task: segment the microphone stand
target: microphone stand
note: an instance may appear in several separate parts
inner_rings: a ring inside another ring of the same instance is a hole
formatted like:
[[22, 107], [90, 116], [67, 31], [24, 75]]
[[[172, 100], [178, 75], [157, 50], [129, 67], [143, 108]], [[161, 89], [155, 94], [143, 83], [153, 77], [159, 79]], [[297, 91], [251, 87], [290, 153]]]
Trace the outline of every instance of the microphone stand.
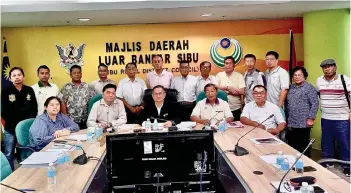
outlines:
[[[207, 123], [203, 128], [202, 130], [209, 129], [211, 129], [211, 125], [210, 127], [211, 123], [211, 120], [215, 117], [220, 113], [224, 111], [216, 111], [217, 113], [212, 117], [210, 119]], [[214, 129], [213, 129], [213, 130], [217, 131]]]
[[276, 193], [281, 193], [280, 190], [281, 185], [287, 175], [291, 170], [297, 162], [307, 150], [315, 141], [315, 140], [316, 139], [312, 138], [308, 145], [301, 154], [295, 161], [289, 169], [284, 175], [280, 182], [278, 187]]
[[273, 114], [272, 114], [258, 125], [246, 133], [241, 137], [238, 140], [236, 146], [235, 144], [234, 154], [237, 156], [241, 156], [245, 155], [249, 153], [246, 149], [238, 145], [239, 142], [242, 138], [255, 129], [259, 126], [263, 124], [266, 121], [274, 116]]

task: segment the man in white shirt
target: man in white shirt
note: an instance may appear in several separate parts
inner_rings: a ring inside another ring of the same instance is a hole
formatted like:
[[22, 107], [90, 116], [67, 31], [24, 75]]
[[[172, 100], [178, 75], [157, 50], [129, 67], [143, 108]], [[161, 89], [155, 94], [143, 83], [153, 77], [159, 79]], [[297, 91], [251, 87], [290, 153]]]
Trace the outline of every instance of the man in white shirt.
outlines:
[[88, 117], [87, 124], [88, 127], [96, 127], [96, 126], [100, 127], [104, 129], [112, 128], [116, 129], [121, 125], [127, 123], [127, 118], [124, 106], [122, 101], [118, 99], [116, 99], [116, 85], [112, 84], [106, 84], [102, 90], [103, 94], [103, 98], [99, 101], [95, 102], [92, 108]]
[[267, 80], [267, 91], [268, 93], [267, 100], [277, 105], [282, 108], [286, 99], [290, 81], [289, 79], [289, 75], [287, 71], [278, 65], [278, 61], [279, 55], [277, 52], [273, 51], [269, 51], [266, 55], [265, 60], [266, 60], [266, 64], [268, 68], [265, 73], [265, 76]]
[[162, 85], [165, 89], [170, 88], [172, 79], [173, 79], [173, 74], [163, 69], [163, 60], [162, 55], [152, 55], [152, 66], [154, 67], [154, 71], [148, 73], [146, 77], [147, 88], [151, 89], [156, 86], [158, 85]]
[[181, 76], [179, 76], [175, 77], [172, 81], [171, 87], [172, 89], [176, 89], [179, 93], [178, 94], [178, 102], [180, 106], [182, 109], [182, 121], [188, 121], [190, 120], [190, 116], [194, 107], [195, 107], [196, 101], [197, 79], [195, 76], [189, 75], [190, 66], [188, 61], [180, 61], [179, 64], [179, 69]]
[[[254, 101], [251, 102], [245, 105], [240, 120], [243, 124], [264, 129], [271, 133], [271, 134], [276, 135], [283, 131], [286, 125], [286, 122], [283, 116], [282, 112], [278, 106], [268, 101], [267, 100], [267, 91], [265, 87], [261, 85], [256, 85], [253, 89], [253, 93]], [[266, 119], [272, 114], [275, 115], [264, 122], [262, 122]], [[262, 125], [259, 124], [262, 123]]]
[[134, 63], [129, 63], [125, 66], [125, 70], [128, 77], [122, 79], [119, 83], [117, 89], [117, 98], [121, 100], [123, 102], [126, 109], [128, 124], [132, 124], [140, 123], [139, 114], [143, 108], [143, 100], [144, 92], [147, 88], [145, 83], [143, 79], [138, 78], [135, 76], [137, 71], [137, 65]]
[[225, 118], [227, 122], [229, 122], [233, 121], [233, 116], [230, 110], [229, 106], [227, 102], [221, 99], [217, 98], [217, 93], [218, 89], [214, 84], [210, 83], [205, 86], [205, 90], [206, 98], [198, 102], [195, 107], [191, 115], [191, 121], [197, 122], [197, 123], [206, 125], [207, 124], [211, 125], [215, 125], [224, 118]]
[[105, 85], [110, 84], [116, 84], [115, 81], [112, 80], [107, 77], [109, 73], [108, 70], [108, 66], [107, 66], [104, 64], [100, 64], [98, 67], [98, 73], [99, 79], [92, 82], [91, 84], [93, 87], [97, 95], [98, 94], [102, 94], [102, 90]]
[[196, 95], [197, 97], [200, 92], [204, 91], [205, 84], [206, 85], [210, 83], [215, 84], [213, 85], [218, 85], [218, 82], [215, 76], [211, 75], [210, 76], [211, 68], [211, 63], [207, 61], [205, 61], [200, 63], [200, 69], [201, 75], [198, 76], [197, 89]]
[[245, 86], [245, 82], [242, 74], [239, 73], [234, 71], [234, 58], [231, 56], [229, 56], [224, 59], [224, 72], [219, 72], [216, 77], [217, 77], [219, 89], [223, 90], [224, 91], [228, 94], [228, 101], [229, 105], [234, 117], [234, 121], [236, 121], [240, 120], [240, 119], [242, 104], [241, 98], [244, 94]]
[[32, 85], [33, 91], [34, 89], [36, 100], [37, 98], [38, 110], [38, 115], [42, 114], [44, 111], [44, 104], [47, 98], [51, 97], [52, 96], [58, 96], [59, 94], [59, 90], [56, 84], [52, 83], [49, 83], [50, 74], [50, 70], [47, 65], [42, 65], [37, 69], [37, 73], [39, 80], [37, 84]]

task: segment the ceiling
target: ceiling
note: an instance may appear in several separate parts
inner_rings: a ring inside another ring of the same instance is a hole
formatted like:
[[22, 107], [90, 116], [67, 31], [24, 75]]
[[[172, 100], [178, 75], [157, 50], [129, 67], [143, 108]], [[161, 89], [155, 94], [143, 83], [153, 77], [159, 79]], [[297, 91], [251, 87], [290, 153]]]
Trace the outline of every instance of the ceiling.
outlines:
[[[95, 0], [65, 1], [31, 1], [1, 0], [1, 27], [22, 27], [45, 26], [65, 26], [88, 25], [104, 25], [127, 24], [152, 23], [163, 23], [184, 22], [207, 21], [234, 20], [255, 19], [266, 19], [281, 18], [302, 17], [304, 13], [313, 11], [329, 9], [350, 8], [350, 2], [346, 0], [344, 1], [303, 1], [287, 0], [265, 1], [153, 1], [139, 0], [99, 1]], [[91, 20], [87, 22], [78, 21], [78, 18], [90, 18]], [[212, 17], [202, 17], [201, 14], [213, 13]]]

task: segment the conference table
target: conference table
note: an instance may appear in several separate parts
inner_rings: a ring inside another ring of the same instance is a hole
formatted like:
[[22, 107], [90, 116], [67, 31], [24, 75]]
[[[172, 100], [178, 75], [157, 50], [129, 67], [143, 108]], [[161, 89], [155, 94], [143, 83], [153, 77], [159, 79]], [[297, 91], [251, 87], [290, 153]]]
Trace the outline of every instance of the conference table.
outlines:
[[[240, 156], [236, 156], [231, 152], [225, 152], [228, 150], [232, 150], [240, 137], [253, 127], [247, 126], [243, 128], [229, 128], [223, 133], [214, 133], [214, 141], [219, 160], [222, 160], [219, 177], [224, 181], [223, 185], [227, 192], [243, 192], [242, 189], [236, 189], [231, 186], [233, 178], [237, 178], [245, 192], [262, 193], [270, 193], [274, 191], [271, 181], [278, 181], [282, 178], [283, 174], [279, 173], [277, 168], [272, 165], [265, 163], [259, 156], [272, 154], [276, 154], [280, 150], [285, 154], [296, 155], [298, 152], [285, 143], [281, 144], [276, 144], [256, 145], [249, 139], [256, 138], [273, 137], [267, 131], [257, 128], [243, 138], [240, 142], [240, 146], [244, 147], [249, 151], [249, 155]], [[68, 171], [60, 172], [57, 173], [57, 183], [55, 189], [55, 193], [71, 193], [86, 192], [90, 185], [101, 163], [95, 160], [89, 160], [87, 164], [83, 165], [71, 164], [72, 168]], [[26, 168], [22, 166], [1, 182], [5, 184], [17, 188], [31, 188], [36, 190], [36, 192], [48, 192], [47, 183], [46, 168]], [[305, 172], [304, 175], [313, 176], [317, 178], [317, 184], [330, 193], [346, 193], [350, 192], [350, 184], [346, 181], [318, 164], [307, 157], [302, 156], [305, 166], [311, 166], [317, 169], [315, 172]], [[106, 145], [103, 144], [84, 142], [83, 147], [88, 156], [92, 156], [97, 157], [103, 160], [106, 154]], [[79, 150], [71, 151], [71, 160], [83, 153]], [[15, 191], [2, 186], [0, 191], [6, 193]], [[287, 177], [289, 179], [297, 176], [295, 172], [291, 171]], [[50, 143], [41, 151], [44, 151], [51, 147], [54, 143]], [[252, 171], [262, 171], [263, 175], [256, 175]], [[203, 125], [196, 125], [195, 129], [201, 129]], [[119, 133], [129, 133], [125, 130], [120, 130]], [[87, 130], [82, 130], [78, 133], [85, 133]]]

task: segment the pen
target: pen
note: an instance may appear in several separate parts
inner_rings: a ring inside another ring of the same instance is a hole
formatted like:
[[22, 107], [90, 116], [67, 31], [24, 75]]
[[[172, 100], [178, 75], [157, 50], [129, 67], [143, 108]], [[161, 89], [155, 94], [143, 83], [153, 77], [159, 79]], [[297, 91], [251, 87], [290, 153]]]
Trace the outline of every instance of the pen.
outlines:
[[18, 189], [25, 192], [30, 191], [37, 191], [34, 189]]

